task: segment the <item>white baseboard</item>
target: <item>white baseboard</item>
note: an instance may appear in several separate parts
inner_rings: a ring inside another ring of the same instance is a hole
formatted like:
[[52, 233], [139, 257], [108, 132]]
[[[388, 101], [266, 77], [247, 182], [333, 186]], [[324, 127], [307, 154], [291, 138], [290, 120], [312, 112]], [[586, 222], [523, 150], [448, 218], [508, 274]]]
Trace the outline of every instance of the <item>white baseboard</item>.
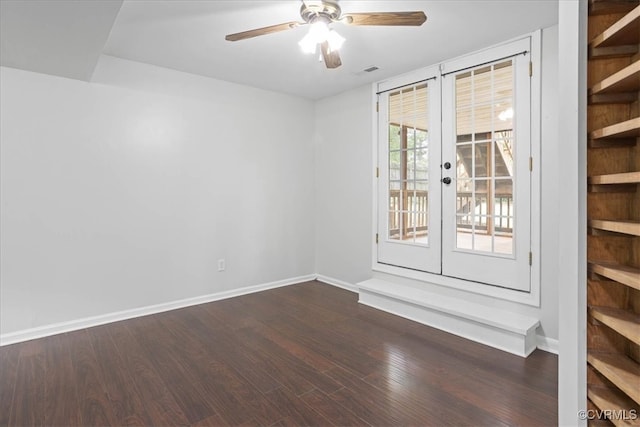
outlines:
[[549, 338], [541, 335], [537, 335], [536, 338], [537, 344], [537, 348], [544, 351], [552, 353], [558, 355], [559, 353], [559, 344], [557, 339]]
[[353, 284], [337, 279], [323, 275], [317, 274], [315, 279], [324, 283], [344, 289], [353, 292], [358, 293], [358, 287]]
[[153, 305], [75, 320], [47, 325], [0, 335], [0, 346], [3, 346], [39, 338], [119, 321], [163, 312], [195, 305], [221, 300], [262, 291], [309, 281], [316, 279], [316, 274], [311, 274], [278, 281], [200, 296]]

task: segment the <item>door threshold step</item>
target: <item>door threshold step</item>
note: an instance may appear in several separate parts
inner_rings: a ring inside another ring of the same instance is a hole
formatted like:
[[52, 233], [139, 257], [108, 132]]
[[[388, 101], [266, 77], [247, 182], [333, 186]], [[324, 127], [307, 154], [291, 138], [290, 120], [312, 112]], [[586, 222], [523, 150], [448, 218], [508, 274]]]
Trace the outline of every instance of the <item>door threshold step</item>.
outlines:
[[525, 357], [536, 349], [536, 330], [540, 323], [538, 319], [496, 308], [407, 286], [378, 279], [370, 279], [357, 284], [360, 303], [463, 337], [514, 354]]

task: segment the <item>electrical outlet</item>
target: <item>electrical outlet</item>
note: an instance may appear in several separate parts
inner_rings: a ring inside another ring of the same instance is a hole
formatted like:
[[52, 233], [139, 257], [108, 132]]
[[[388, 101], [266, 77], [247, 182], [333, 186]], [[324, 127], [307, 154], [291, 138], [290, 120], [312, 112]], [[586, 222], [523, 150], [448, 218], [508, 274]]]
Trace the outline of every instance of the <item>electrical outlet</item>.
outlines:
[[225, 259], [219, 259], [218, 262], [218, 271], [220, 272], [225, 271], [226, 266]]

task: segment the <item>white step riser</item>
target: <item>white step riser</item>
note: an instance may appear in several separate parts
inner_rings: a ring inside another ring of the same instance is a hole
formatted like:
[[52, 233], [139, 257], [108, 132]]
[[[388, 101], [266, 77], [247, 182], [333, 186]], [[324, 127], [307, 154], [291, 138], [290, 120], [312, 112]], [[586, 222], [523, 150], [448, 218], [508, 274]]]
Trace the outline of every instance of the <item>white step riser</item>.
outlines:
[[466, 318], [430, 307], [415, 304], [361, 288], [359, 294], [359, 302], [366, 305], [445, 331], [525, 358], [536, 349], [536, 339], [535, 326], [522, 333], [518, 333], [491, 325], [485, 324], [476, 320]]

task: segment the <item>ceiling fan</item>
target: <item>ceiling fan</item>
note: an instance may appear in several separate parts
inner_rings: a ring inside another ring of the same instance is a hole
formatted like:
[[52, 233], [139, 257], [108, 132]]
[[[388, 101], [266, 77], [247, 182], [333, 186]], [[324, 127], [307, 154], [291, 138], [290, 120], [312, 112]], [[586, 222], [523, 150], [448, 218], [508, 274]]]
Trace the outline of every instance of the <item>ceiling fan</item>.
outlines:
[[237, 41], [291, 29], [305, 25], [310, 25], [309, 33], [298, 43], [305, 53], [315, 53], [318, 45], [327, 68], [338, 68], [342, 63], [338, 51], [344, 41], [343, 37], [328, 26], [336, 22], [349, 25], [366, 26], [420, 26], [427, 20], [426, 16], [423, 11], [355, 13], [343, 14], [337, 0], [328, 0], [310, 1], [302, 0], [300, 11], [302, 22], [294, 21], [227, 35], [225, 39], [229, 41]]

